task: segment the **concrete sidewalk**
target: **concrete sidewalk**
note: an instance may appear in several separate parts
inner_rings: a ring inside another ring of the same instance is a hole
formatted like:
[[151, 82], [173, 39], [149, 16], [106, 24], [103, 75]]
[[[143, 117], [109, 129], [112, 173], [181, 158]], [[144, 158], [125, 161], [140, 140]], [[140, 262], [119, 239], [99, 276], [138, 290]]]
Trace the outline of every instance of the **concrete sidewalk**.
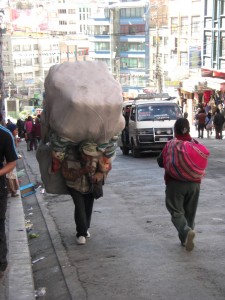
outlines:
[[[8, 198], [8, 206], [6, 220], [6, 229], [8, 245], [8, 266], [7, 270], [4, 275], [0, 280], [0, 300], [31, 300], [35, 299], [35, 295], [31, 261], [26, 230], [25, 223], [24, 213], [21, 196], [19, 196], [15, 198]], [[18, 164], [20, 163], [18, 160]]]

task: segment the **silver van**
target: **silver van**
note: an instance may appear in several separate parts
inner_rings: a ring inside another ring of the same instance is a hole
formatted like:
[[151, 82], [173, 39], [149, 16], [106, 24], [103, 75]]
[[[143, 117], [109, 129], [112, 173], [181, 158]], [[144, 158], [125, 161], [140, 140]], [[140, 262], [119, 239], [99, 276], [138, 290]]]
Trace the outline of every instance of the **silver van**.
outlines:
[[124, 102], [123, 111], [126, 123], [125, 128], [121, 134], [118, 145], [121, 149], [124, 155], [128, 155], [130, 150], [134, 158], [135, 157], [139, 157], [142, 152], [149, 151], [161, 151], [167, 141], [174, 137], [174, 123], [178, 118], [182, 117], [182, 113], [180, 107], [172, 101], [168, 100], [170, 98], [160, 99], [156, 98], [146, 99], [141, 99], [139, 98], [132, 101]]

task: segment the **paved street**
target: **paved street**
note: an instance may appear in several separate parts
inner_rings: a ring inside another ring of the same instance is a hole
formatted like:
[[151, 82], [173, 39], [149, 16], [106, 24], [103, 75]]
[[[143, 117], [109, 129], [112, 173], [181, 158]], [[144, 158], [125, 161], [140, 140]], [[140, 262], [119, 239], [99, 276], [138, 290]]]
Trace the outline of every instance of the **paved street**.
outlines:
[[[33, 265], [35, 288], [45, 287], [47, 292], [44, 299], [115, 300], [225, 300], [225, 268], [224, 251], [225, 219], [224, 215], [225, 205], [224, 177], [225, 161], [225, 140], [218, 141], [212, 138], [200, 140], [209, 147], [211, 154], [207, 174], [202, 183], [199, 206], [196, 218], [196, 248], [190, 253], [180, 246], [177, 234], [172, 224], [164, 203], [164, 191], [163, 170], [159, 168], [156, 162], [156, 156], [148, 154], [138, 159], [128, 156], [123, 156], [119, 148], [110, 174], [107, 180], [104, 190], [104, 197], [95, 202], [92, 224], [90, 231], [91, 237], [85, 246], [77, 246], [75, 239], [75, 227], [73, 217], [73, 204], [70, 196], [57, 196], [41, 193], [41, 188], [37, 189], [36, 194], [24, 198], [23, 202], [25, 214], [33, 224], [33, 231], [40, 236], [29, 241], [32, 259], [44, 258]], [[38, 186], [40, 181], [40, 175], [34, 152], [27, 152], [25, 143], [21, 142], [19, 149], [24, 158], [24, 166], [30, 181]]]

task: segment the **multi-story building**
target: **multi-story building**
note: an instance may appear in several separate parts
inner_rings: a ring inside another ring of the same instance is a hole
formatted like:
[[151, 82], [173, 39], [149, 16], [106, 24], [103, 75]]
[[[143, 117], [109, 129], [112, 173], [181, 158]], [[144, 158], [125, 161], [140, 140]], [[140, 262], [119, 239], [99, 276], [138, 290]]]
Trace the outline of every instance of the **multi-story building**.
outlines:
[[119, 2], [102, 7], [101, 11], [95, 16], [91, 16], [89, 24], [90, 25], [89, 34], [90, 47], [89, 52], [90, 59], [105, 61], [115, 78], [120, 81], [124, 93], [142, 92], [143, 88], [149, 85], [150, 78], [149, 55], [149, 2], [143, 1], [130, 1], [128, 2]]
[[39, 86], [44, 79], [49, 69], [52, 65], [60, 62], [60, 51], [59, 38], [47, 37], [23, 36], [19, 36], [3, 35], [3, 66], [5, 74], [5, 82], [12, 82], [17, 88], [17, 93], [20, 89], [28, 91], [34, 89]]
[[66, 40], [61, 37], [55, 37], [47, 36], [45, 37], [39, 34], [26, 36], [23, 34], [22, 36], [5, 34], [3, 36], [2, 59], [4, 74], [5, 96], [15, 100], [19, 99], [21, 107], [28, 104], [28, 100], [34, 98], [42, 100], [42, 93], [44, 90], [44, 80], [51, 66], [66, 61], [74, 62], [75, 61], [86, 60], [88, 53], [88, 49], [87, 40], [84, 39], [82, 43], [80, 40]]
[[193, 73], [199, 71], [201, 67], [201, 57], [203, 41], [202, 31], [203, 29], [203, 0], [168, 0], [168, 14], [169, 36], [170, 54], [169, 52], [170, 60], [169, 77], [180, 80], [178, 79], [188, 78], [191, 72]]
[[204, 26], [204, 30], [203, 37], [204, 35], [203, 46], [202, 65], [201, 74], [206, 78], [207, 86], [224, 93], [225, 91], [225, 0], [204, 0], [204, 17], [203, 22]]

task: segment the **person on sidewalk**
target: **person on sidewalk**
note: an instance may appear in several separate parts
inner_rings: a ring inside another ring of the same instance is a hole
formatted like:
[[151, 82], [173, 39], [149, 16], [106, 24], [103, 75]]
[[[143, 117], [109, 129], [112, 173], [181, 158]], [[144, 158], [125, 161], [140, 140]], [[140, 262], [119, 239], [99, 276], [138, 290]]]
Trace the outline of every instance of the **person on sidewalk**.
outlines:
[[[96, 149], [97, 145], [88, 142], [84, 142], [79, 145], [69, 147], [66, 152], [65, 157], [62, 163], [62, 174], [65, 179], [67, 187], [75, 205], [74, 217], [77, 231], [76, 238], [78, 245], [84, 245], [86, 242], [86, 238], [90, 238], [90, 232], [88, 231], [90, 227], [92, 212], [94, 203], [94, 199], [97, 199], [103, 195], [102, 186], [107, 175], [111, 168], [111, 158], [103, 157], [101, 152]], [[99, 195], [96, 196], [93, 189], [93, 184], [97, 184]]]
[[158, 165], [166, 170], [164, 176], [166, 187], [166, 206], [171, 216], [171, 220], [177, 230], [181, 245], [185, 247], [187, 251], [192, 251], [194, 247], [194, 242], [195, 234], [194, 230], [195, 222], [195, 217], [199, 199], [201, 178], [204, 176], [209, 152], [205, 146], [192, 139], [190, 135], [190, 126], [188, 120], [184, 118], [181, 118], [176, 121], [174, 128], [175, 132], [175, 138], [167, 143], [160, 154], [157, 158]]
[[[9, 193], [11, 193], [11, 197], [17, 197], [20, 195], [16, 192], [19, 190], [19, 185], [17, 175], [17, 173], [16, 166], [12, 171], [6, 174], [8, 190]], [[12, 134], [14, 139], [15, 145], [17, 148], [17, 142], [18, 128], [16, 124], [11, 123], [8, 127], [8, 128]], [[19, 158], [19, 155], [18, 156]]]
[[222, 135], [223, 125], [225, 121], [225, 119], [223, 115], [221, 113], [219, 109], [220, 108], [217, 108], [215, 114], [213, 121], [214, 127], [215, 127], [216, 139], [222, 139]]
[[[6, 174], [13, 170], [16, 166], [16, 162], [18, 158], [13, 137], [11, 133], [8, 129], [1, 125], [0, 126], [0, 275], [2, 276], [7, 267], [7, 244], [5, 230], [5, 223], [7, 204], [7, 195], [8, 191], [7, 189]], [[0, 124], [2, 124], [2, 115], [0, 115]], [[6, 162], [4, 165], [4, 160]]]
[[28, 117], [24, 125], [26, 134], [27, 150], [28, 151], [32, 151], [33, 149], [33, 139], [32, 132], [33, 124], [33, 120], [31, 116], [28, 116]]
[[35, 119], [35, 121], [32, 127], [32, 134], [33, 140], [34, 148], [36, 151], [38, 146], [39, 146], [41, 139], [41, 127], [40, 120], [37, 116]]

